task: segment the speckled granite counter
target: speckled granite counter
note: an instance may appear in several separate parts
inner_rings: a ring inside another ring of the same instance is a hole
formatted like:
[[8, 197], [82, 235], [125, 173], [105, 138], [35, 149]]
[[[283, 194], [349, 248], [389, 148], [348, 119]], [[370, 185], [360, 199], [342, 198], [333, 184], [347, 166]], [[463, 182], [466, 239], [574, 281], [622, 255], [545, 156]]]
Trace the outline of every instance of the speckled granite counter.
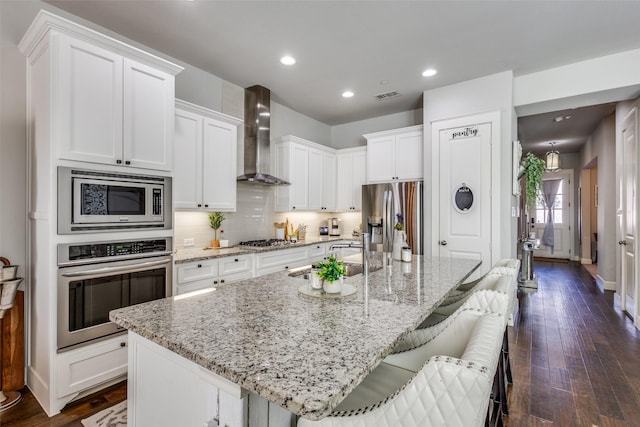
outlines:
[[113, 311], [109, 315], [112, 321], [173, 352], [294, 413], [310, 419], [319, 419], [328, 415], [342, 399], [362, 381], [406, 334], [422, 322], [443, 299], [479, 265], [480, 261], [415, 257], [411, 264], [396, 262], [370, 274], [369, 297], [365, 302], [362, 275], [346, 278], [358, 289], [355, 295], [339, 299], [326, 300], [307, 297], [297, 292], [305, 280], [280, 272], [220, 287], [211, 293], [178, 300], [169, 298]]
[[251, 253], [274, 251], [299, 247], [334, 241], [346, 241], [355, 240], [350, 236], [346, 237], [334, 236], [325, 236], [317, 238], [311, 238], [291, 244], [281, 246], [261, 247], [261, 248], [241, 246], [236, 246], [224, 248], [195, 248], [181, 249], [177, 250], [173, 261], [177, 264], [229, 256]]

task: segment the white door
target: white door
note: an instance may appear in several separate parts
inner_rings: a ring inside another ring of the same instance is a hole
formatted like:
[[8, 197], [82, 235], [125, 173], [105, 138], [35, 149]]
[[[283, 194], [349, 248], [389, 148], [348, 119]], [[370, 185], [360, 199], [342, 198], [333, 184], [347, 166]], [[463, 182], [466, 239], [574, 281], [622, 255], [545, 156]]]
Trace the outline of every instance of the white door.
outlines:
[[307, 209], [315, 211], [320, 211], [323, 206], [323, 174], [324, 170], [323, 163], [323, 152], [319, 150], [310, 148], [308, 151], [308, 204]]
[[[434, 150], [434, 161], [438, 166], [434, 167], [433, 184], [434, 215], [438, 222], [433, 224], [434, 240], [432, 244], [433, 254], [445, 257], [458, 257], [482, 260], [482, 264], [473, 276], [478, 276], [489, 270], [492, 264], [492, 200], [494, 196], [492, 190], [492, 169], [499, 169], [499, 164], [493, 165], [492, 143], [499, 144], [499, 116], [494, 113], [470, 117], [434, 123], [433, 130]], [[498, 179], [494, 185], [499, 186]]]
[[202, 206], [202, 168], [203, 164], [202, 151], [203, 120], [201, 116], [185, 111], [176, 109], [174, 148], [174, 163], [173, 196], [175, 208], [181, 208], [194, 209]]
[[203, 159], [202, 176], [202, 182], [203, 202], [206, 208], [236, 211], [236, 163], [237, 141], [237, 130], [236, 126], [205, 117], [204, 122], [202, 155]]
[[[558, 172], [545, 173], [542, 181], [556, 179], [562, 180], [552, 208], [552, 215], [554, 235], [554, 247], [552, 252], [550, 247], [543, 245], [538, 249], [534, 251], [534, 256], [539, 257], [563, 259], [570, 259], [573, 253], [572, 246], [571, 232], [573, 221], [572, 209], [573, 203], [573, 193], [572, 189], [573, 175], [573, 170], [562, 170]], [[545, 207], [544, 201], [542, 197], [538, 197], [535, 208], [529, 211], [530, 224], [529, 225], [529, 233], [535, 233], [536, 239], [542, 239], [543, 234], [548, 215], [548, 211]]]
[[367, 141], [367, 180], [369, 183], [390, 181], [395, 178], [396, 172], [395, 144], [396, 138], [392, 135], [374, 138]]
[[122, 98], [123, 60], [121, 56], [84, 42], [59, 34], [59, 71], [58, 104], [53, 112], [58, 118], [59, 128], [60, 158], [106, 164], [116, 165], [118, 160], [122, 161], [122, 136], [123, 102]]
[[635, 106], [624, 119], [622, 134], [622, 156], [623, 160], [621, 178], [621, 239], [619, 243], [621, 251], [621, 274], [622, 306], [634, 319], [638, 326], [637, 309], [638, 298], [636, 283], [637, 279], [636, 275], [635, 244], [637, 203], [636, 196], [637, 154], [637, 110]]
[[404, 180], [418, 180], [424, 178], [423, 169], [423, 131], [412, 131], [406, 133], [400, 134], [396, 136], [395, 154], [396, 162], [395, 174], [397, 179]]

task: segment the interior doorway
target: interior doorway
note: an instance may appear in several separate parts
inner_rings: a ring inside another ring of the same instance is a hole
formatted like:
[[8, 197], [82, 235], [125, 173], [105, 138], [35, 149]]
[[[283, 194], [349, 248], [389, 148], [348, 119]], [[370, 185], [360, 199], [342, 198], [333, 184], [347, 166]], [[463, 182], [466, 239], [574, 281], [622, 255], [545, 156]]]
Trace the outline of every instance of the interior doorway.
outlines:
[[[572, 188], [573, 176], [573, 169], [568, 169], [555, 172], [546, 172], [543, 177], [543, 182], [555, 182], [553, 193], [539, 194], [535, 206], [529, 210], [530, 225], [529, 234], [540, 240], [540, 247], [534, 251], [534, 257], [543, 258], [565, 259], [570, 260], [574, 252], [572, 234], [574, 218], [573, 211], [573, 192]], [[552, 233], [554, 237], [545, 236], [545, 228], [548, 229], [548, 233]], [[550, 207], [547, 206], [546, 200], [550, 201]]]
[[595, 159], [582, 169], [580, 180], [579, 216], [578, 220], [580, 251], [580, 262], [593, 278], [597, 280], [598, 272], [598, 216], [597, 212], [598, 206], [598, 194], [599, 190], [598, 181], [598, 169], [597, 158], [593, 158]]

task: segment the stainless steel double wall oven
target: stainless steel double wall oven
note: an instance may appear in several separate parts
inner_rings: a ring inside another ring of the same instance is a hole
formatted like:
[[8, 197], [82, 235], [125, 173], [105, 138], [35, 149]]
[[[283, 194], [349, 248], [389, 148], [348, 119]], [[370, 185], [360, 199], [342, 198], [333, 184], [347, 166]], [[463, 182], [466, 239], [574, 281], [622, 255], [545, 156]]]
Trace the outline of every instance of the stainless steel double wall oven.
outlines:
[[[149, 230], [170, 230], [172, 217], [171, 206], [171, 177], [166, 177], [115, 173], [58, 167], [58, 235], [89, 233], [83, 243], [58, 243], [57, 307], [57, 351], [63, 351], [96, 341], [124, 331], [108, 320], [111, 310], [170, 296], [172, 291], [172, 238]], [[145, 231], [136, 235], [145, 238], [110, 240], [108, 232], [117, 232], [119, 237], [134, 231]]]

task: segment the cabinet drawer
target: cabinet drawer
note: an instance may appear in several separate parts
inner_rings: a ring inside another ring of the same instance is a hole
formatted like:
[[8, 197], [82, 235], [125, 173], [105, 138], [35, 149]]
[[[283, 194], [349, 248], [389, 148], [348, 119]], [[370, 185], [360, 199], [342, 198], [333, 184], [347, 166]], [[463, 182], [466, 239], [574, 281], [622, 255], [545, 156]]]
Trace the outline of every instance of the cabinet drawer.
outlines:
[[179, 295], [207, 288], [214, 287], [219, 283], [217, 276], [213, 278], [209, 278], [201, 280], [187, 282], [183, 284], [178, 284], [177, 289], [177, 295]]
[[229, 274], [222, 276], [221, 274], [219, 281], [220, 284], [227, 284], [236, 282], [252, 278], [253, 276], [251, 271], [244, 271], [240, 272]]
[[213, 278], [217, 277], [219, 265], [217, 258], [216, 260], [207, 260], [178, 265], [177, 269], [178, 271], [177, 276], [178, 284], [201, 280], [208, 278]]
[[308, 264], [309, 256], [308, 247], [302, 247], [293, 249], [273, 251], [256, 255], [256, 276], [267, 274]]
[[310, 246], [309, 247], [309, 258], [313, 260], [314, 259], [321, 259], [324, 257], [326, 246], [325, 244], [315, 244]]
[[251, 271], [253, 268], [253, 254], [249, 254], [245, 255], [241, 255], [221, 258], [219, 260], [219, 276], [225, 276], [236, 273]]
[[88, 389], [99, 384], [127, 374], [128, 351], [127, 346], [127, 335], [123, 334], [113, 338], [63, 353], [58, 356], [58, 377], [57, 392], [59, 398]]

